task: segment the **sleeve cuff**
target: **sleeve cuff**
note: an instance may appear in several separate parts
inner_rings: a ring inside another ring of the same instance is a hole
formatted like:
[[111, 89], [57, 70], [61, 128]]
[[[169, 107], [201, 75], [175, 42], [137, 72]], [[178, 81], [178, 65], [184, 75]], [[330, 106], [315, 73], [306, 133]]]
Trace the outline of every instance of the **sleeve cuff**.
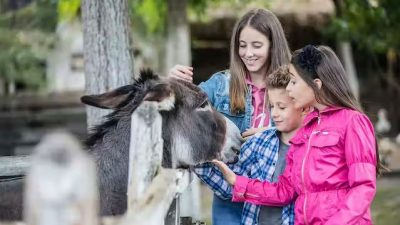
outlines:
[[242, 176], [238, 176], [237, 175], [235, 184], [233, 187], [232, 192], [232, 201], [237, 202], [241, 202], [245, 200], [245, 194], [248, 182], [249, 182], [249, 178]]

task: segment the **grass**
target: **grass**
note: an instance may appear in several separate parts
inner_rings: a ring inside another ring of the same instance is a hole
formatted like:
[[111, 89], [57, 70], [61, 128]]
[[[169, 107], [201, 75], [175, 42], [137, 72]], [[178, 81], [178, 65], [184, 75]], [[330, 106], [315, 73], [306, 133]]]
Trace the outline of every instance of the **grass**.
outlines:
[[374, 224], [379, 225], [396, 225], [400, 224], [400, 178], [394, 179], [389, 179], [385, 178], [378, 181], [378, 188], [372, 207], [372, 212]]

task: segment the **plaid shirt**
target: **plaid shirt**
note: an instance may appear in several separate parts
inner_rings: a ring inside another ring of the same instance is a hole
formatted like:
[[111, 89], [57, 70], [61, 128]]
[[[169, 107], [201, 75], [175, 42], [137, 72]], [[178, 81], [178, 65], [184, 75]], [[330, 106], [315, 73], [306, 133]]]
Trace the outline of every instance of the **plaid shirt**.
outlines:
[[[275, 169], [275, 165], [278, 159], [279, 143], [279, 138], [276, 128], [272, 127], [256, 135], [243, 144], [239, 157], [239, 161], [235, 164], [229, 166], [236, 174], [258, 179], [263, 181], [266, 180], [271, 182]], [[227, 200], [232, 198], [232, 186], [226, 182], [218, 168], [211, 163], [206, 163], [195, 167], [194, 171], [202, 181], [206, 183], [213, 191], [216, 195], [222, 199]], [[244, 205], [242, 214], [241, 225], [254, 225], [258, 224], [258, 217], [260, 210], [260, 206], [245, 202]], [[293, 203], [284, 207], [282, 211], [282, 225], [294, 225], [294, 206]]]

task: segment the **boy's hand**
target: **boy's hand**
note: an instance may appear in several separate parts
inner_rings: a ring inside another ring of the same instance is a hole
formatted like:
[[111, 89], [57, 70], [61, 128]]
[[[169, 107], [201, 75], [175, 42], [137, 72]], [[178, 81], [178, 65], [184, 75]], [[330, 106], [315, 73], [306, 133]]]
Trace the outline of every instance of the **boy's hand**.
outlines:
[[234, 185], [236, 181], [236, 175], [224, 162], [217, 160], [212, 160], [212, 164], [213, 163], [218, 167], [229, 184]]
[[261, 127], [259, 128], [250, 128], [246, 130], [246, 131], [242, 133], [242, 137], [246, 140], [248, 140], [252, 136], [257, 133], [261, 132], [267, 129], [269, 127]]

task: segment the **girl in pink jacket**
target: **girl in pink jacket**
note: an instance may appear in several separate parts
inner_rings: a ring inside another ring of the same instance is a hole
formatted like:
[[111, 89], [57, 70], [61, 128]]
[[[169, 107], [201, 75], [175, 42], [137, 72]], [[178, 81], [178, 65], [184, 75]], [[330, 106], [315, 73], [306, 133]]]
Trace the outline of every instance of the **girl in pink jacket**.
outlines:
[[290, 66], [291, 80], [287, 88], [289, 95], [297, 108], [311, 107], [315, 109], [304, 118], [303, 126], [291, 140], [291, 146], [287, 156], [287, 167], [277, 183], [262, 182], [258, 180], [236, 175], [224, 164], [218, 161], [214, 162], [222, 171], [228, 182], [233, 185], [233, 202], [245, 201], [255, 204], [275, 206], [284, 206], [295, 200], [295, 225], [348, 225], [353, 224], [357, 225], [372, 224], [370, 209], [376, 190], [376, 177], [379, 165], [379, 160], [373, 127], [368, 117], [364, 114], [351, 89], [343, 67], [336, 55], [329, 47], [309, 45], [299, 50], [295, 51]]

